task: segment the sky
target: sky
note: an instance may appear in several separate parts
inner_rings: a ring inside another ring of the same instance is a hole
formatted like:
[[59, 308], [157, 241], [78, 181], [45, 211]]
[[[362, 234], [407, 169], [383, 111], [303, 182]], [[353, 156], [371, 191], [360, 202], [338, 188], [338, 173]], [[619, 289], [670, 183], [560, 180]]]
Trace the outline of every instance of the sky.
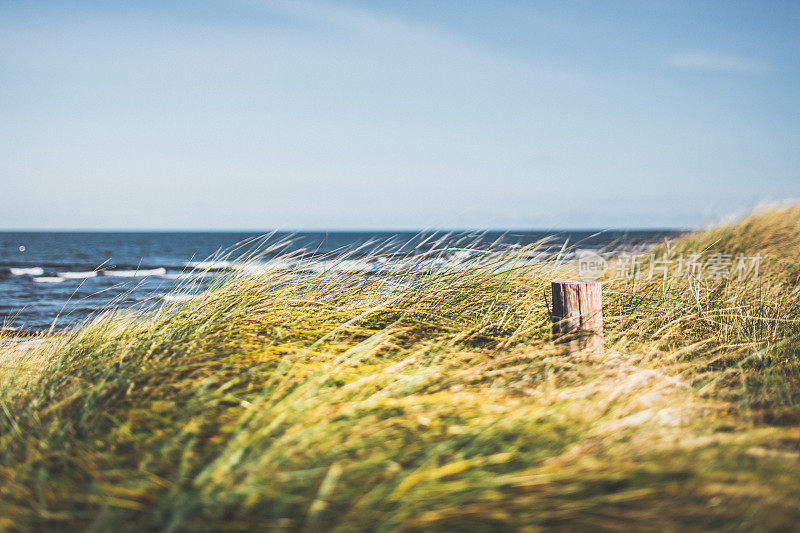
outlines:
[[766, 204], [800, 197], [800, 2], [767, 1], [443, 1], [313, 1], [227, 0], [104, 2], [0, 0], [0, 229], [185, 229], [194, 230], [495, 228], [516, 229], [700, 227]]

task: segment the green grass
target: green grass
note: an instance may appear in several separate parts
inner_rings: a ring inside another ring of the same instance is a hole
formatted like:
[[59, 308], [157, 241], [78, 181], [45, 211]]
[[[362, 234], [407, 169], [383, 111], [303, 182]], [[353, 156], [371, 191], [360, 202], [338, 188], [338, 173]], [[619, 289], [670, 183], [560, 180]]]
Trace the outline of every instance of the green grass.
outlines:
[[116, 311], [72, 331], [31, 342], [3, 344], [0, 377], [0, 527], [10, 530], [149, 530], [514, 531], [522, 529], [749, 530], [792, 529], [800, 518], [800, 206], [762, 212], [736, 224], [686, 236], [670, 246], [669, 254], [702, 250], [763, 255], [758, 279], [709, 281], [687, 279], [612, 281], [605, 285], [606, 340], [604, 353], [568, 353], [552, 342], [546, 298], [550, 278], [564, 276], [569, 265], [523, 264], [517, 256], [477, 259], [466, 270], [444, 266], [426, 275], [364, 278], [347, 273], [293, 277], [282, 269], [256, 275], [221, 275], [192, 300], [136, 316]]

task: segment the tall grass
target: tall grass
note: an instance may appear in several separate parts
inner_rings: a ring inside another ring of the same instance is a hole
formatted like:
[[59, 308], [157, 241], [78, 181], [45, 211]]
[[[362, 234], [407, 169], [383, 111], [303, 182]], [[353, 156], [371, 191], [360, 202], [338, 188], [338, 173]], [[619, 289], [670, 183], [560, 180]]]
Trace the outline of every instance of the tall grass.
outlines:
[[3, 347], [0, 398], [0, 526], [10, 530], [283, 530], [382, 531], [564, 529], [788, 529], [800, 520], [800, 414], [798, 254], [800, 250], [800, 206], [761, 213], [734, 225], [690, 235], [670, 245], [669, 254], [702, 249], [764, 255], [758, 279], [715, 281], [679, 278], [608, 282], [605, 287], [606, 340], [604, 352], [568, 353], [552, 343], [546, 295], [551, 277], [568, 275], [569, 263], [526, 261], [535, 249], [475, 256], [466, 266], [440, 261], [423, 273], [420, 261], [393, 275], [366, 276], [337, 268], [350, 258], [332, 259], [326, 272], [298, 274], [280, 268], [282, 257], [260, 272], [237, 270], [201, 281], [185, 281], [175, 289], [184, 299], [137, 312], [112, 311], [69, 332]]

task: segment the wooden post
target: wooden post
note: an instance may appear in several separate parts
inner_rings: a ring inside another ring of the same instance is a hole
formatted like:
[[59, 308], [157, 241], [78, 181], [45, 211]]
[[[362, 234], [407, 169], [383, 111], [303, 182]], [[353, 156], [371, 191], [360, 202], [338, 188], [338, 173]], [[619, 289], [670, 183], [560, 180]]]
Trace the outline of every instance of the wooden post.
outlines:
[[602, 344], [603, 327], [602, 306], [602, 283], [594, 281], [552, 281], [552, 310], [553, 332], [557, 339], [570, 341], [577, 339], [581, 340], [581, 347], [596, 347]]

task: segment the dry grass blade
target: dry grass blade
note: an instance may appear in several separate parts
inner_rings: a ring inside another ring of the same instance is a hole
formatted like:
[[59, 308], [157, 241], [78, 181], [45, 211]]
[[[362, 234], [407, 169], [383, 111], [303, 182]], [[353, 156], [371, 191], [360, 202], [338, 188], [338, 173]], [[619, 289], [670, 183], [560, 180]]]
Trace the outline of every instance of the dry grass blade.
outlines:
[[331, 257], [322, 271], [288, 271], [280, 253], [258, 271], [246, 268], [255, 256], [246, 256], [229, 271], [176, 285], [180, 302], [155, 302], [134, 314], [113, 310], [77, 328], [28, 342], [0, 343], [0, 527], [16, 530], [280, 530], [385, 531], [561, 529], [788, 529], [797, 524], [800, 466], [800, 206], [757, 214], [737, 224], [690, 235], [670, 244], [669, 253], [696, 251], [759, 254], [764, 258], [758, 278], [700, 282], [688, 278], [607, 283], [605, 354], [565, 354], [550, 341], [549, 312], [542, 297], [552, 277], [562, 277], [570, 267], [559, 260], [542, 261], [535, 248], [487, 255], [464, 244], [469, 261], [449, 262], [441, 249], [403, 259], [404, 269], [366, 275], [353, 269], [354, 254]]

